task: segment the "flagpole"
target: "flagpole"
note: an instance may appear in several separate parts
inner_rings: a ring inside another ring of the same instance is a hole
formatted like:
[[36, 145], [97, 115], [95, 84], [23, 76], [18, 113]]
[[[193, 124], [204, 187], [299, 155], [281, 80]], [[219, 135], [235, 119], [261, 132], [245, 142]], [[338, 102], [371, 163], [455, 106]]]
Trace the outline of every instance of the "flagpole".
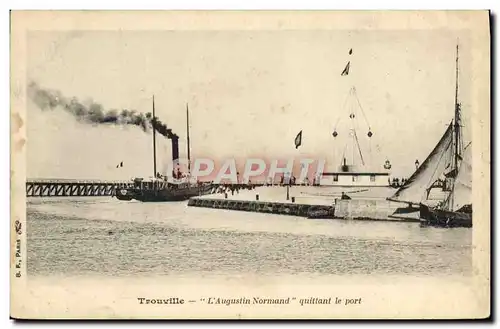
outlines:
[[190, 164], [191, 159], [190, 154], [190, 143], [189, 124], [189, 111], [188, 104], [186, 104], [186, 111], [187, 129], [187, 149], [188, 167], [188, 173], [190, 173], [190, 169], [191, 163]]
[[[352, 101], [348, 99], [354, 97], [355, 89], [352, 85], [349, 89], [347, 103], [343, 103], [345, 108], [346, 104], [349, 112], [349, 117], [351, 125], [350, 130], [350, 134], [353, 136], [348, 136], [347, 141], [345, 145], [343, 157], [343, 162], [348, 156], [348, 152], [346, 155], [346, 151], [348, 151], [348, 146], [351, 142], [352, 152], [352, 165], [354, 165], [355, 151], [355, 146], [356, 142], [355, 137], [355, 126], [354, 121], [355, 117], [354, 110], [354, 106]], [[349, 60], [344, 69], [341, 73], [341, 76], [349, 76], [350, 72], [351, 60], [350, 56], [351, 56], [353, 52], [352, 48], [348, 51]], [[334, 149], [334, 159], [335, 157], [335, 147]], [[334, 132], [334, 138], [337, 136]], [[351, 141], [349, 141], [349, 137], [351, 137]], [[346, 163], [343, 164], [346, 165]]]
[[153, 167], [154, 173], [153, 178], [156, 178], [157, 171], [156, 170], [156, 126], [155, 107], [154, 96], [153, 94], [152, 102], [152, 106], [153, 126]]

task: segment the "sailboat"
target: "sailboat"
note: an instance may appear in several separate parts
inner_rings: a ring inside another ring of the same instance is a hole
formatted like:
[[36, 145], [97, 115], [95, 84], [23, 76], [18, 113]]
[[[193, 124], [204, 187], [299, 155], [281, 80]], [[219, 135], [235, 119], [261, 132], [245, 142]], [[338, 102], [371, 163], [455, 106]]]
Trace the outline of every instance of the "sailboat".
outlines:
[[472, 227], [472, 219], [471, 186], [472, 181], [471, 177], [472, 169], [470, 161], [471, 145], [470, 143], [465, 151], [464, 158], [460, 166], [456, 177], [453, 181], [452, 191], [445, 200], [441, 207], [432, 208], [424, 204], [420, 204], [420, 217], [424, 225], [447, 227]]
[[[120, 190], [116, 195], [118, 199], [125, 200], [129, 200], [134, 199], [143, 202], [156, 202], [183, 201], [193, 197], [212, 193], [215, 190], [211, 183], [195, 182], [191, 181], [190, 168], [190, 150], [189, 127], [189, 108], [186, 104], [187, 138], [188, 170], [187, 175], [182, 176], [179, 169], [173, 173], [169, 180], [168, 175], [163, 176], [157, 172], [156, 153], [156, 129], [153, 128], [153, 178], [150, 180], [145, 180], [142, 178], [137, 178], [133, 179], [134, 185], [129, 188]], [[178, 137], [174, 136], [172, 140], [172, 160], [175, 162], [178, 158]], [[154, 121], [156, 118], [155, 113], [154, 96], [153, 99], [153, 112], [152, 116]]]
[[[406, 203], [411, 207], [418, 207], [420, 219], [423, 225], [446, 227], [472, 227], [472, 191], [471, 142], [464, 148], [463, 143], [461, 115], [461, 105], [458, 101], [458, 46], [457, 44], [456, 63], [455, 114], [454, 118], [430, 154], [403, 186], [398, 189], [388, 200], [398, 202]], [[433, 203], [430, 197], [431, 191], [437, 187], [436, 181], [444, 181], [442, 188], [443, 198]]]

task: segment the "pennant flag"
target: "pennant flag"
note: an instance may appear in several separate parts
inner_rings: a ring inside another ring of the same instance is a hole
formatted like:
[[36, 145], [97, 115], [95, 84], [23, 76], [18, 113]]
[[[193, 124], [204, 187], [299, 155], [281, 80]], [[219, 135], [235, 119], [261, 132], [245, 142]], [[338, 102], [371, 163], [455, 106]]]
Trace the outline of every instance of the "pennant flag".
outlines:
[[302, 129], [297, 135], [295, 139], [295, 146], [296, 150], [301, 144], [302, 140]]
[[341, 76], [344, 76], [349, 74], [350, 62], [351, 61], [349, 61], [346, 66], [344, 70], [342, 71]]
[[353, 51], [352, 52], [352, 47], [349, 51], [349, 55], [351, 55]]

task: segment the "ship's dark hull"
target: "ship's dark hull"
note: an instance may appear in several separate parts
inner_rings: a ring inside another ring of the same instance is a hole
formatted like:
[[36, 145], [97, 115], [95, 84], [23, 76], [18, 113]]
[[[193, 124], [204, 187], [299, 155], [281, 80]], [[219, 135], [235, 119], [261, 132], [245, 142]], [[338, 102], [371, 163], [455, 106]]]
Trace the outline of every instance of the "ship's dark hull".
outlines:
[[130, 191], [132, 198], [142, 202], [170, 202], [183, 201], [187, 200], [192, 197], [209, 194], [212, 192], [213, 188], [210, 186], [191, 186], [189, 187], [178, 188], [152, 189], [134, 189]]
[[462, 211], [455, 212], [438, 209], [433, 209], [421, 203], [420, 208], [420, 217], [423, 225], [429, 226], [444, 227], [448, 228], [453, 227], [464, 227], [468, 228], [472, 227], [472, 210], [465, 212], [460, 212]]
[[128, 191], [128, 189], [116, 189], [115, 192], [114, 196], [119, 200], [125, 201], [129, 201], [133, 199], [131, 194]]
[[131, 196], [125, 195], [116, 195], [116, 198], [119, 200], [125, 201], [129, 201], [133, 199]]

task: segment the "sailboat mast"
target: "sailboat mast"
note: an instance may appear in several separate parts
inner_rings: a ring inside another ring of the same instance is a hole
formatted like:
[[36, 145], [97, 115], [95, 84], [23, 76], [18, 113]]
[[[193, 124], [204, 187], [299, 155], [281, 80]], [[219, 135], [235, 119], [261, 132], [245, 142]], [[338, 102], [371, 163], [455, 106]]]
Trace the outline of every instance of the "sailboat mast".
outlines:
[[187, 128], [187, 149], [188, 167], [188, 172], [190, 173], [191, 158], [190, 155], [190, 143], [189, 124], [189, 111], [188, 104], [186, 104], [186, 108]]
[[458, 66], [459, 60], [459, 47], [457, 43], [456, 50], [456, 77], [455, 100], [455, 110], [454, 125], [455, 145], [454, 164], [454, 168], [457, 172], [458, 170], [458, 160], [459, 156], [460, 130], [460, 122], [459, 124], [460, 118], [459, 119], [460, 114], [459, 112], [460, 110], [460, 105], [458, 102], [458, 82], [459, 70]]
[[157, 174], [156, 163], [156, 122], [155, 109], [154, 94], [153, 96], [152, 102], [152, 106], [153, 126], [153, 167], [154, 173], [153, 177], [155, 177], [155, 179]]
[[453, 175], [452, 177], [453, 181], [451, 190], [445, 207], [448, 207], [449, 210], [453, 209], [454, 205], [454, 201], [455, 179], [458, 174], [459, 166], [459, 159], [461, 151], [460, 146], [461, 141], [460, 136], [460, 105], [458, 101], [459, 75], [459, 46], [457, 42], [456, 49], [456, 79], [455, 98], [454, 129], [454, 146], [453, 169]]

